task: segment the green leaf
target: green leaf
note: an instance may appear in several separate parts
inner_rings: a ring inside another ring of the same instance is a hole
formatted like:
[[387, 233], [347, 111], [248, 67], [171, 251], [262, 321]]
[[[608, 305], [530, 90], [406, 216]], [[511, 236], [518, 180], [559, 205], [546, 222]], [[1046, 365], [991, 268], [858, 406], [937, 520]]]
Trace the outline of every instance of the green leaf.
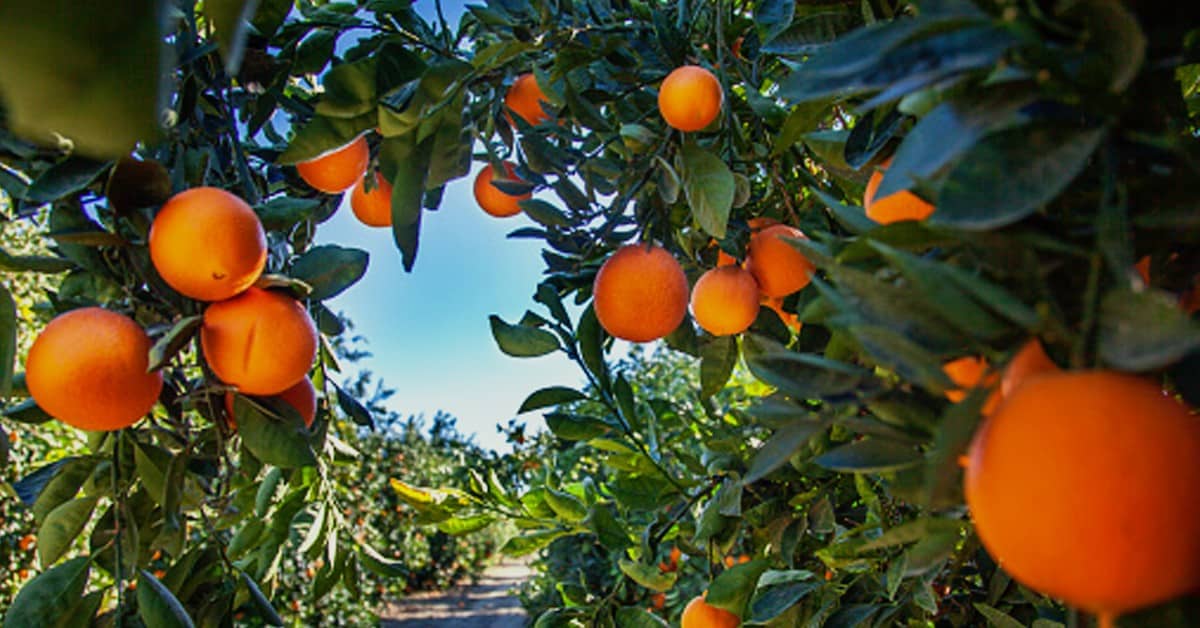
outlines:
[[744, 614], [745, 609], [756, 588], [759, 578], [768, 566], [768, 561], [757, 559], [749, 562], [735, 565], [727, 569], [714, 579], [710, 586], [706, 599], [707, 603], [713, 606], [724, 609], [740, 617]]
[[490, 515], [481, 514], [468, 517], [454, 517], [438, 523], [437, 528], [442, 532], [454, 536], [458, 536], [467, 534], [481, 530], [491, 525], [496, 519]]
[[[818, 399], [836, 399], [857, 393], [868, 393], [877, 385], [874, 377], [870, 372], [855, 366], [813, 354], [800, 353], [784, 349], [780, 345], [755, 336], [745, 339], [748, 355], [747, 363], [750, 370], [758, 379], [776, 388], [781, 392], [797, 400]], [[752, 355], [748, 353], [752, 344], [756, 350]]]
[[532, 410], [564, 404], [586, 399], [586, 395], [572, 388], [560, 386], [553, 386], [538, 390], [527, 397], [518, 410], [518, 414], [527, 412]]
[[206, 18], [213, 28], [227, 75], [237, 75], [244, 54], [248, 23], [255, 15], [259, 0], [205, 0], [203, 6]]
[[0, 284], [0, 397], [8, 397], [12, 389], [13, 378], [18, 339], [17, 335], [18, 329], [16, 304], [7, 286]]
[[0, 270], [12, 272], [31, 272], [53, 274], [64, 272], [76, 268], [75, 263], [70, 260], [57, 257], [33, 255], [14, 255], [0, 248]]
[[763, 445], [755, 455], [743, 480], [744, 484], [750, 484], [764, 477], [784, 464], [803, 447], [807, 444], [812, 436], [824, 429], [824, 425], [816, 422], [794, 421], [775, 432]]
[[137, 589], [138, 611], [140, 616], [147, 626], [158, 628], [194, 628], [194, 623], [182, 604], [170, 590], [150, 572], [145, 569], [138, 569], [138, 585]]
[[291, 271], [291, 276], [308, 284], [313, 289], [308, 298], [315, 300], [325, 300], [338, 295], [361, 279], [367, 270], [369, 255], [366, 251], [334, 245], [321, 245], [309, 249], [294, 262]]
[[322, 82], [325, 91], [315, 108], [318, 115], [337, 118], [352, 118], [369, 113], [377, 107], [376, 83], [378, 60], [378, 55], [371, 55], [354, 62], [340, 64], [332, 68], [325, 76]]
[[857, 552], [870, 552], [913, 543], [930, 536], [949, 534], [957, 536], [964, 526], [963, 521], [943, 518], [924, 517], [905, 522], [889, 529], [879, 536], [857, 547]]
[[418, 144], [416, 130], [396, 137], [385, 137], [381, 145], [379, 158], [382, 175], [393, 185], [391, 201], [393, 237], [401, 252], [404, 269], [411, 270], [415, 261], [419, 240], [419, 232], [429, 159], [428, 151]]
[[33, 475], [37, 475], [46, 469], [52, 469], [52, 475], [38, 491], [32, 509], [35, 521], [40, 525], [50, 513], [60, 505], [74, 497], [92, 473], [98, 463], [97, 459], [89, 457], [67, 458], [62, 465], [40, 469]]
[[42, 565], [53, 565], [68, 550], [87, 524], [98, 501], [98, 497], [82, 497], [65, 502], [50, 512], [39, 527], [37, 549], [39, 560]]
[[[701, 363], [700, 367], [701, 385], [701, 393], [703, 397], [711, 397], [724, 388], [732, 374], [738, 360], [739, 354], [738, 345], [734, 336], [714, 337], [701, 346]], [[690, 324], [686, 320], [684, 324]]]
[[21, 588], [5, 614], [5, 626], [17, 627], [54, 625], [71, 610], [80, 600], [88, 579], [90, 563], [89, 557], [80, 557], [71, 559], [40, 574]]
[[148, 371], [152, 372], [162, 368], [180, 351], [188, 344], [203, 323], [203, 315], [198, 314], [178, 320], [162, 337], [157, 340], [150, 350]]
[[255, 609], [257, 610], [260, 617], [267, 625], [276, 626], [284, 626], [283, 620], [274, 609], [268, 598], [263, 592], [255, 580], [243, 571], [239, 573], [241, 582], [248, 590]]
[[941, 189], [930, 223], [977, 230], [992, 229], [1017, 222], [1051, 201], [1070, 184], [1083, 169], [1105, 135], [1105, 128], [1080, 129], [1071, 125], [1046, 123], [1008, 129], [988, 136], [973, 146], [951, 171]]
[[608, 507], [602, 504], [592, 504], [587, 521], [590, 527], [596, 534], [601, 545], [613, 551], [620, 551], [630, 547], [633, 543], [627, 530], [616, 518]]
[[999, 628], [1023, 628], [1023, 624], [1007, 614], [991, 606], [978, 602], [973, 605], [987, 620], [990, 625]]
[[522, 325], [510, 325], [495, 315], [490, 315], [489, 320], [493, 336], [498, 346], [505, 354], [515, 357], [536, 357], [548, 354], [560, 348], [558, 339], [553, 333], [539, 328]]
[[345, 146], [376, 125], [376, 116], [373, 112], [353, 118], [334, 118], [315, 115], [305, 126], [299, 128], [289, 143], [288, 148], [276, 159], [279, 164], [290, 165], [314, 159], [324, 154]]
[[288, 196], [278, 196], [255, 207], [255, 210], [263, 224], [264, 228], [271, 231], [280, 231], [285, 230], [302, 221], [311, 218], [317, 208], [321, 206], [321, 201], [317, 199], [296, 198]]
[[795, 10], [795, 0], [759, 0], [755, 5], [753, 17], [763, 40], [768, 40], [786, 30], [793, 22]]
[[675, 498], [677, 491], [667, 480], [653, 476], [633, 476], [622, 474], [609, 484], [609, 488], [614, 497], [621, 506], [629, 509], [647, 511], [655, 511], [671, 503]]
[[734, 177], [728, 166], [716, 156], [695, 144], [685, 144], [680, 153], [682, 160], [682, 178], [685, 195], [694, 217], [703, 230], [718, 240], [725, 237], [727, 224], [732, 207], [736, 188]]
[[401, 577], [407, 573], [407, 568], [402, 561], [389, 559], [383, 556], [371, 546], [361, 542], [358, 546], [359, 551], [358, 556], [364, 567], [378, 575], [387, 578]]
[[879, 473], [913, 467], [921, 463], [922, 455], [910, 445], [892, 442], [876, 438], [869, 438], [832, 449], [814, 459], [815, 464], [836, 471], [862, 473]]
[[588, 514], [588, 508], [581, 500], [567, 492], [559, 491], [548, 487], [544, 496], [547, 503], [556, 514], [560, 520], [570, 523], [577, 523], [584, 520]]
[[750, 606], [750, 614], [755, 623], [765, 623], [781, 615], [809, 594], [822, 586], [818, 582], [808, 581], [793, 581], [765, 587], [759, 589]]
[[1122, 370], [1145, 371], [1160, 368], [1173, 363], [1200, 346], [1200, 326], [1180, 309], [1172, 295], [1156, 290], [1113, 289], [1105, 295], [1100, 308], [1098, 347], [1101, 358], [1106, 362]]
[[569, 414], [558, 412], [545, 415], [547, 426], [554, 435], [562, 440], [574, 441], [589, 440], [605, 434], [611, 430], [613, 426], [599, 419], [587, 416]]
[[527, 199], [519, 202], [518, 204], [525, 214], [538, 223], [548, 227], [567, 227], [571, 225], [571, 221], [563, 212], [553, 205], [545, 201], [538, 199]]
[[507, 556], [519, 558], [543, 549], [555, 540], [567, 534], [564, 530], [546, 530], [509, 538], [500, 549], [501, 553]]
[[852, 12], [844, 11], [822, 11], [807, 15], [793, 21], [789, 27], [765, 41], [761, 51], [769, 54], [792, 55], [810, 54], [818, 50], [823, 46], [837, 39], [839, 35], [848, 31], [860, 23], [861, 19]]
[[608, 390], [610, 383], [610, 374], [604, 356], [603, 346], [606, 333], [596, 317], [593, 305], [589, 304], [581, 316], [576, 331], [580, 355], [588, 369], [598, 381], [601, 390]]
[[242, 395], [235, 395], [234, 410], [239, 433], [244, 444], [251, 453], [262, 462], [284, 468], [316, 466], [316, 457], [309, 442], [309, 434], [303, 420], [291, 406], [275, 399], [251, 399]]
[[83, 596], [67, 613], [60, 617], [55, 628], [89, 628], [94, 625], [94, 621], [106, 594], [106, 590], [96, 590]]
[[667, 622], [661, 618], [640, 607], [630, 606], [618, 608], [615, 615], [616, 625], [622, 628], [668, 628]]
[[337, 400], [339, 406], [342, 410], [355, 424], [365, 426], [374, 429], [374, 421], [369, 410], [351, 394], [340, 387], [335, 385]]
[[665, 592], [674, 586], [678, 578], [678, 572], [661, 572], [656, 565], [648, 565], [630, 560], [626, 558], [621, 558], [618, 563], [619, 570], [642, 587], [658, 592]]
[[138, 141], [152, 142], [160, 134], [159, 117], [164, 95], [163, 68], [165, 4], [156, 0], [115, 0], [111, 2], [48, 6], [34, 0], [6, 0], [0, 4], [0, 92], [4, 93], [9, 126], [18, 134], [48, 144], [55, 133], [70, 139], [80, 154], [110, 158], [128, 153]]
[[77, 156], [70, 156], [52, 166], [31, 183], [25, 195], [25, 200], [37, 204], [47, 203], [83, 190], [110, 166], [110, 162], [99, 161]]

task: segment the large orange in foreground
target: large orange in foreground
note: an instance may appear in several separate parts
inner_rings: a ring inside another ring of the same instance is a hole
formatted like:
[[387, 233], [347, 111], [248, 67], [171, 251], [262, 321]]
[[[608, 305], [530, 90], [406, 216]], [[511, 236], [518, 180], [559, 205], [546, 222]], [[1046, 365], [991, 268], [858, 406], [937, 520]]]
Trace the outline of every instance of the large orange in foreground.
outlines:
[[664, 80], [659, 89], [658, 104], [662, 116], [670, 127], [683, 131], [697, 131], [706, 127], [714, 121], [720, 113], [723, 101], [723, 92], [719, 82], [711, 72], [699, 66], [687, 65], [675, 69]]
[[[315, 419], [317, 403], [315, 388], [306, 376], [299, 382], [276, 396], [296, 410], [303, 420], [307, 428], [311, 427]], [[236, 422], [234, 412], [234, 396], [231, 392], [225, 395], [225, 403], [229, 425], [231, 429], [236, 429]]]
[[965, 478], [965, 495], [979, 539], [1004, 569], [1020, 583], [1110, 620], [1111, 616], [1200, 590], [1200, 503], [1194, 492], [1200, 484], [1200, 420], [1149, 380], [1113, 371], [1045, 373], [1027, 380], [1009, 396], [979, 430], [969, 452]]
[[740, 623], [740, 619], [732, 613], [723, 609], [707, 604], [704, 596], [697, 596], [691, 600], [684, 610], [681, 616], [681, 628], [736, 628]]
[[[535, 126], [551, 117], [544, 109], [542, 103], [548, 101], [532, 73], [527, 73], [518, 77], [505, 95], [505, 105], [528, 123]], [[512, 121], [510, 116], [510, 125]]]
[[892, 160], [889, 156], [872, 174], [868, 181], [864, 196], [864, 208], [868, 217], [880, 224], [887, 224], [908, 220], [923, 220], [929, 217], [935, 210], [934, 206], [908, 190], [899, 191], [880, 199], [874, 198], [884, 176], [884, 172], [890, 165]]
[[210, 305], [205, 312], [200, 338], [204, 356], [213, 372], [225, 383], [236, 386], [241, 393], [256, 395], [275, 395], [297, 384], [309, 371], [317, 351], [317, 331], [311, 318], [296, 300], [283, 293], [256, 288], [251, 288], [235, 298]]
[[1046, 353], [1042, 344], [1037, 338], [1028, 341], [1014, 356], [1009, 362], [1000, 381], [1000, 394], [1002, 399], [1014, 393], [1018, 387], [1030, 378], [1044, 373], [1060, 371], [1058, 365], [1054, 363]]
[[67, 312], [54, 318], [36, 338], [29, 351], [26, 362], [26, 382], [31, 395], [41, 408], [62, 422], [80, 429], [95, 431], [117, 430], [130, 426], [149, 412], [158, 399], [163, 383], [160, 372], [148, 373], [148, 352], [152, 344], [144, 330], [129, 317], [97, 307], [88, 307]]
[[759, 288], [751, 273], [736, 265], [726, 265], [706, 271], [697, 281], [692, 290], [690, 305], [694, 319], [703, 329], [716, 336], [742, 333], [754, 323], [759, 309]]
[[365, 136], [360, 136], [344, 146], [321, 155], [311, 160], [299, 163], [296, 167], [299, 174], [313, 188], [326, 193], [341, 193], [355, 185], [365, 175], [370, 159], [369, 149]]
[[351, 194], [351, 207], [354, 214], [359, 221], [368, 226], [375, 227], [391, 226], [392, 222], [391, 201], [393, 186], [381, 175], [376, 173], [374, 177], [375, 184], [372, 190], [367, 191], [364, 177], [356, 184]]
[[[521, 212], [519, 201], [531, 199], [532, 193], [513, 195], [505, 193], [492, 183], [496, 176], [495, 170], [491, 164], [487, 164], [477, 175], [474, 181], [473, 190], [476, 201], [484, 212], [494, 217], [511, 217]], [[503, 178], [516, 181], [520, 181], [511, 162], [503, 162], [504, 174]]]
[[204, 301], [220, 301], [236, 295], [255, 283], [265, 267], [267, 256], [267, 243], [264, 230], [256, 213], [240, 198], [224, 190], [211, 187], [199, 187], [180, 192], [167, 201], [155, 217], [149, 233], [149, 250], [152, 262], [161, 277], [175, 290], [191, 298]]
[[776, 223], [753, 234], [748, 245], [747, 269], [751, 271], [763, 295], [776, 298], [782, 298], [800, 290], [809, 284], [815, 267], [801, 252], [787, 242], [783, 238], [799, 239], [805, 237], [801, 231], [790, 226]]
[[680, 265], [668, 251], [658, 245], [632, 244], [620, 248], [602, 265], [595, 279], [593, 288], [595, 312], [600, 323], [608, 333], [616, 337], [635, 342], [647, 342], [663, 337], [675, 330], [683, 320], [688, 306], [688, 281]]

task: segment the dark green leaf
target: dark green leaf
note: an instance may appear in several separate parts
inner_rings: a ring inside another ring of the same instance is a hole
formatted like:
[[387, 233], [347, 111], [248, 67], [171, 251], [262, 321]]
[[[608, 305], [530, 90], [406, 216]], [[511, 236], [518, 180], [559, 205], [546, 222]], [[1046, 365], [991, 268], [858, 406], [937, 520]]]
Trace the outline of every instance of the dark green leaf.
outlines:
[[580, 318], [576, 332], [581, 357], [589, 370], [598, 381], [602, 390], [607, 390], [610, 380], [609, 370], [604, 358], [603, 345], [606, 333], [599, 323], [593, 307], [590, 303]]
[[701, 394], [705, 397], [709, 397], [722, 390], [729, 379], [737, 363], [739, 355], [738, 345], [734, 336], [724, 336], [710, 339], [702, 345], [700, 373], [701, 377]]
[[324, 300], [338, 295], [355, 283], [366, 273], [369, 257], [366, 251], [334, 245], [321, 245], [308, 250], [294, 262], [291, 271], [292, 276], [305, 282], [313, 289], [308, 298], [315, 300]]
[[878, 473], [908, 468], [918, 465], [922, 460], [921, 454], [910, 445], [892, 442], [876, 438], [870, 438], [837, 447], [815, 458], [814, 462], [823, 467], [836, 471], [862, 473]]
[[32, 272], [53, 274], [75, 269], [75, 264], [70, 260], [57, 257], [30, 255], [14, 255], [0, 249], [0, 270], [12, 272]]
[[547, 503], [556, 514], [559, 519], [568, 523], [577, 523], [585, 519], [588, 514], [588, 508], [580, 499], [569, 493], [547, 488], [544, 496]]
[[70, 139], [80, 154], [110, 158], [128, 153], [138, 141], [152, 141], [158, 136], [165, 75], [162, 62], [166, 4], [155, 0], [116, 0], [112, 2], [73, 4], [65, 8], [31, 0], [7, 0], [0, 4], [0, 92], [5, 93], [9, 126], [19, 134], [47, 144], [56, 133]]
[[374, 428], [374, 421], [368, 409], [351, 394], [340, 387], [334, 386], [337, 393], [337, 401], [339, 406], [346, 415], [356, 424]]
[[995, 608], [978, 602], [973, 605], [987, 620], [989, 625], [999, 628], [1023, 628], [1023, 624], [1007, 614]]
[[1083, 169], [1105, 134], [1104, 129], [1081, 129], [1060, 123], [1018, 127], [992, 134], [973, 146], [950, 173], [942, 187], [931, 222], [967, 229], [990, 229], [1007, 225], [1020, 220], [1054, 199]]
[[721, 573], [711, 584], [706, 600], [710, 605], [727, 610], [741, 617], [751, 597], [754, 593], [759, 577], [768, 568], [768, 561], [757, 559], [746, 563], [734, 565]]
[[727, 165], [717, 157], [695, 144], [686, 144], [681, 152], [683, 168], [682, 177], [684, 192], [695, 219], [704, 231], [718, 239], [724, 239], [726, 232], [726, 227], [734, 199], [735, 185], [733, 174]]
[[298, 413], [285, 402], [272, 399], [251, 399], [242, 395], [235, 395], [234, 410], [239, 433], [247, 449], [263, 462], [284, 468], [311, 466], [316, 465], [316, 458], [309, 441], [309, 433]]
[[18, 329], [16, 305], [7, 286], [0, 284], [0, 397], [8, 397], [12, 388], [14, 367], [17, 348], [17, 335]]
[[785, 463], [799, 450], [806, 445], [811, 437], [824, 428], [823, 424], [815, 422], [796, 421], [776, 431], [763, 445], [755, 455], [743, 480], [747, 485], [764, 477]]
[[84, 497], [67, 501], [48, 513], [38, 530], [37, 552], [41, 565], [53, 565], [68, 550], [87, 524], [98, 499], [97, 497]]
[[303, 220], [311, 218], [314, 212], [321, 204], [321, 200], [278, 196], [256, 207], [255, 210], [263, 224], [264, 228], [268, 230], [286, 230]]
[[353, 118], [335, 118], [320, 116], [315, 116], [305, 125], [297, 130], [288, 147], [278, 158], [277, 162], [284, 165], [290, 165], [314, 159], [324, 154], [345, 146], [365, 132], [375, 127], [376, 117], [373, 112]]
[[[89, 457], [68, 458], [65, 463], [60, 466], [53, 467], [53, 474], [38, 492], [32, 508], [35, 520], [40, 525], [51, 512], [66, 501], [74, 498], [83, 484], [92, 473], [98, 463], [97, 459]], [[36, 481], [29, 488], [35, 488]], [[35, 475], [39, 474], [44, 470], [40, 469]]]
[[193, 337], [203, 322], [203, 315], [195, 315], [178, 320], [162, 337], [157, 340], [150, 350], [148, 371], [155, 371], [164, 367], [178, 352], [182, 350]]
[[25, 195], [25, 200], [37, 204], [47, 203], [57, 199], [77, 192], [85, 188], [110, 166], [110, 162], [96, 161], [81, 157], [72, 156], [52, 166], [31, 183]]
[[859, 392], [869, 393], [875, 385], [873, 374], [856, 366], [828, 359], [818, 355], [799, 353], [784, 349], [757, 337], [746, 340], [748, 346], [752, 343], [766, 352], [756, 353], [747, 360], [751, 372], [759, 379], [795, 399], [836, 399]]
[[669, 624], [661, 618], [640, 607], [628, 606], [617, 609], [615, 616], [616, 624], [622, 628], [667, 628]]
[[179, 600], [162, 582], [146, 569], [138, 569], [138, 576], [137, 598], [139, 615], [148, 627], [161, 628], [192, 628], [194, 624], [191, 618]]
[[528, 396], [518, 409], [518, 413], [522, 413], [537, 409], [544, 408], [586, 399], [584, 394], [574, 389], [560, 386], [553, 386], [538, 390]]
[[1098, 346], [1101, 358], [1106, 362], [1122, 370], [1145, 371], [1160, 368], [1173, 363], [1200, 346], [1200, 326], [1180, 309], [1174, 298], [1169, 294], [1154, 290], [1135, 291], [1115, 288], [1105, 295], [1100, 308], [1100, 327]]
[[554, 435], [560, 439], [572, 441], [587, 440], [603, 435], [611, 430], [613, 426], [599, 419], [584, 416], [555, 412], [545, 415], [547, 426]]
[[588, 518], [588, 524], [598, 537], [600, 544], [612, 551], [620, 551], [630, 547], [633, 543], [627, 530], [614, 516], [609, 508], [602, 504], [592, 504]]
[[354, 62], [337, 65], [326, 74], [322, 82], [325, 92], [315, 108], [318, 115], [339, 118], [353, 118], [370, 112], [376, 108], [376, 81], [378, 57], [373, 55]]
[[762, 51], [769, 54], [792, 55], [812, 54], [822, 46], [835, 40], [839, 35], [848, 31], [862, 21], [851, 12], [839, 11], [829, 11], [810, 14], [793, 21], [789, 27], [769, 38], [763, 46]]
[[499, 347], [505, 354], [515, 357], [535, 357], [548, 354], [560, 348], [558, 339], [553, 333], [539, 328], [520, 325], [510, 325], [495, 315], [490, 315], [489, 320], [493, 336]]
[[547, 546], [556, 539], [566, 535], [566, 531], [556, 530], [546, 530], [509, 538], [499, 550], [504, 555], [517, 558], [531, 554]]
[[20, 627], [53, 625], [72, 610], [80, 600], [88, 579], [90, 563], [89, 557], [76, 557], [49, 569], [22, 586], [5, 615], [5, 626]]
[[673, 587], [679, 577], [677, 572], [661, 572], [656, 565], [648, 565], [621, 558], [618, 563], [619, 570], [627, 576], [641, 586], [654, 591], [664, 592]]
[[518, 203], [522, 210], [532, 219], [540, 224], [549, 227], [568, 227], [571, 223], [570, 219], [560, 210], [548, 202], [538, 199], [527, 199]]
[[810, 593], [819, 588], [820, 583], [809, 581], [807, 582], [792, 582], [768, 587], [760, 590], [753, 600], [750, 608], [751, 616], [755, 622], [766, 623], [782, 614]]
[[240, 573], [241, 583], [248, 589], [253, 605], [261, 619], [268, 625], [275, 626], [284, 626], [283, 620], [274, 609], [270, 602], [268, 597], [264, 594], [258, 584], [244, 571]]

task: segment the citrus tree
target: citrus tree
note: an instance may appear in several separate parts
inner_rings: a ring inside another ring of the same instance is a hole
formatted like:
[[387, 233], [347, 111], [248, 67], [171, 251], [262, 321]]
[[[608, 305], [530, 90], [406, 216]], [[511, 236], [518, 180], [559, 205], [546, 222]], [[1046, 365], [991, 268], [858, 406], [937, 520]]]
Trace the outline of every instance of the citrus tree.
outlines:
[[[313, 319], [331, 336], [331, 319], [318, 304], [361, 273], [360, 255], [344, 249], [307, 248], [313, 227], [338, 200], [308, 190], [348, 190], [363, 222], [390, 225], [405, 267], [415, 265], [423, 213], [438, 208], [445, 185], [485, 161], [474, 186], [481, 209], [497, 218], [523, 213], [534, 222], [511, 235], [545, 241], [546, 276], [534, 290], [539, 311], [490, 320], [500, 350], [521, 358], [561, 351], [580, 366], [586, 387], [534, 390], [520, 411], [542, 410], [556, 442], [528, 485], [473, 473], [464, 487], [391, 483], [422, 521], [461, 533], [508, 520], [524, 530], [503, 548], [516, 556], [569, 545], [583, 564], [549, 568], [565, 577], [541, 598], [538, 625], [661, 625], [663, 613], [684, 625], [1076, 623], [1080, 609], [1102, 621], [1195, 623], [1181, 599], [1200, 588], [1196, 500], [1200, 430], [1190, 408], [1198, 403], [1195, 174], [1196, 9], [1167, 3], [836, 0], [616, 1], [498, 0], [470, 8], [459, 25], [419, 17], [410, 2], [205, 2], [202, 15], [149, 0], [122, 3], [145, 20], [128, 21], [109, 6], [47, 21], [48, 7], [10, 0], [0, 7], [0, 80], [10, 128], [28, 140], [70, 142], [76, 154], [32, 146], [3, 181], [20, 206], [54, 201], [49, 226], [92, 294], [158, 324], [176, 323], [149, 361], [172, 358], [164, 409], [183, 441], [140, 441], [136, 427], [91, 443], [118, 474], [66, 497], [67, 512], [91, 512], [93, 498], [118, 505], [105, 529], [129, 530], [124, 501], [148, 478], [197, 477], [186, 421], [172, 407], [197, 408], [218, 450], [225, 450], [218, 381], [269, 397], [281, 383], [212, 358], [208, 347], [177, 355], [195, 332], [199, 307], [167, 268], [228, 284], [258, 267], [254, 237], [229, 239], [234, 265], [210, 272], [187, 254], [156, 262], [149, 218], [173, 214], [167, 193], [214, 183], [243, 197], [273, 234], [268, 268], [283, 275], [208, 308], [232, 351], [244, 307], [284, 309], [280, 289], [307, 298]], [[386, 567], [378, 551], [344, 539], [320, 473], [287, 472], [295, 490], [258, 514], [286, 509], [239, 562], [214, 560], [217, 595], [139, 573], [139, 610], [211, 617], [254, 599], [296, 511], [312, 512], [301, 551], [333, 547], [347, 566]], [[321, 469], [344, 441], [318, 421], [315, 451], [289, 405], [234, 396], [241, 457], [217, 456], [218, 498], [268, 494], [256, 463]], [[615, 340], [665, 343], [697, 364], [693, 378], [640, 378], [608, 357]], [[84, 568], [109, 564], [119, 586], [132, 550], [120, 534], [99, 541], [92, 556], [64, 562], [26, 588], [81, 593]], [[187, 483], [165, 481], [142, 500], [172, 539], [175, 507], [200, 517], [197, 534], [220, 545], [223, 529], [183, 506]], [[88, 167], [82, 156], [119, 157], [137, 140], [168, 174], [125, 160]], [[161, 41], [172, 45], [179, 68], [160, 91]], [[204, 240], [195, 220], [179, 219], [178, 247]], [[160, 473], [122, 471], [122, 460], [141, 453]], [[361, 417], [352, 395], [324, 391], [346, 414]], [[317, 387], [328, 388], [329, 352], [318, 351]], [[120, 54], [94, 60], [118, 32]], [[13, 608], [48, 607], [40, 593]]]

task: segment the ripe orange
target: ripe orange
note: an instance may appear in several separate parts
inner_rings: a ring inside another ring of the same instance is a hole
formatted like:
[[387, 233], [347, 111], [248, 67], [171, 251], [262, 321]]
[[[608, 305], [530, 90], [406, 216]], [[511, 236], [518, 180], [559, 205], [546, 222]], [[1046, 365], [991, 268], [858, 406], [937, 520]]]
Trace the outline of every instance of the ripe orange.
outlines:
[[317, 332], [312, 319], [299, 303], [285, 294], [253, 287], [232, 299], [212, 304], [206, 309], [200, 336], [204, 356], [214, 373], [224, 382], [238, 387], [240, 393], [256, 395], [276, 395], [295, 385], [306, 375], [316, 354]]
[[1150, 282], [1151, 257], [1147, 255], [1141, 258], [1135, 263], [1134, 268], [1144, 283], [1149, 284]]
[[211, 187], [200, 187], [181, 192], [170, 198], [154, 218], [149, 234], [149, 250], [152, 262], [161, 277], [174, 289], [184, 295], [201, 301], [217, 301], [227, 299], [243, 291], [257, 281], [265, 266], [267, 258], [266, 236], [258, 216], [242, 199], [226, 191]]
[[798, 319], [798, 315], [787, 312], [783, 308], [783, 299], [771, 297], [763, 297], [760, 302], [762, 306], [767, 307], [774, 311], [786, 325], [796, 331], [798, 331], [802, 328], [802, 324]]
[[769, 297], [782, 298], [798, 291], [808, 285], [815, 267], [801, 252], [781, 238], [806, 238], [801, 231], [787, 225], [777, 224], [762, 229], [751, 237], [748, 248], [747, 261], [747, 269], [752, 272], [762, 294]]
[[[494, 167], [488, 163], [475, 177], [473, 190], [476, 201], [486, 214], [496, 217], [510, 217], [522, 212], [518, 202], [532, 198], [532, 194], [510, 195], [502, 191], [491, 182], [496, 178]], [[511, 162], [503, 162], [505, 174], [502, 178], [520, 181]]]
[[1110, 620], [1113, 615], [1200, 590], [1200, 500], [1195, 499], [1194, 487], [1200, 484], [1200, 420], [1151, 381], [1114, 371], [1048, 373], [1030, 380], [1017, 389], [981, 427], [970, 448], [965, 477], [965, 496], [980, 539], [1006, 572], [1025, 585]]
[[1000, 394], [1002, 399], [1010, 396], [1021, 385], [1032, 376], [1048, 372], [1058, 371], [1059, 367], [1047, 355], [1040, 341], [1035, 338], [1026, 343], [1014, 356], [1008, 364], [1000, 381]]
[[668, 560], [671, 565], [677, 566], [682, 556], [681, 550], [676, 546], [672, 546], [671, 550], [669, 551]]
[[759, 309], [758, 296], [758, 286], [752, 274], [735, 264], [712, 269], [702, 274], [692, 289], [690, 305], [693, 316], [697, 323], [708, 332], [717, 336], [736, 334], [746, 330], [755, 321]]
[[[315, 418], [317, 402], [315, 389], [308, 378], [304, 377], [296, 384], [280, 393], [276, 396], [296, 410], [304, 421], [306, 427], [311, 427]], [[236, 424], [234, 412], [234, 397], [232, 393], [226, 393], [225, 402], [229, 427], [236, 430]]]
[[34, 340], [26, 359], [26, 381], [30, 394], [39, 406], [53, 417], [76, 428], [93, 431], [110, 431], [128, 427], [148, 413], [157, 401], [163, 385], [161, 373], [148, 373], [150, 338], [136, 322], [126, 316], [97, 307], [87, 307], [66, 312], [54, 318]]
[[659, 592], [652, 595], [651, 598], [652, 608], [655, 610], [660, 610], [664, 608], [666, 599], [664, 593]]
[[876, 200], [875, 196], [884, 176], [884, 172], [890, 165], [892, 160], [889, 156], [872, 174], [868, 181], [863, 202], [867, 216], [879, 224], [887, 224], [907, 220], [923, 220], [929, 217], [935, 210], [934, 206], [911, 192], [906, 190], [894, 193], [884, 198]]
[[354, 214], [362, 224], [373, 227], [382, 227], [391, 226], [392, 222], [391, 202], [392, 186], [380, 173], [375, 173], [375, 187], [368, 192], [365, 185], [366, 177], [361, 178], [353, 189], [351, 195], [351, 207]]
[[616, 337], [635, 342], [647, 342], [663, 337], [675, 330], [683, 321], [688, 305], [688, 282], [683, 270], [673, 256], [663, 248], [655, 245], [633, 244], [621, 247], [602, 265], [595, 279], [593, 288], [595, 312], [600, 323], [608, 333]]
[[[994, 387], [996, 383], [996, 373], [988, 374], [989, 365], [985, 359], [968, 355], [943, 364], [943, 371], [951, 381], [955, 383], [958, 388], [945, 391], [945, 395], [950, 401], [957, 403], [966, 398], [970, 389], [982, 386], [989, 387]], [[993, 410], [1000, 399], [998, 391], [993, 391], [985, 402], [982, 413], [987, 415]]]
[[693, 598], [685, 608], [681, 616], [681, 628], [736, 628], [740, 623], [740, 618], [728, 611], [707, 604], [705, 597], [701, 595]]
[[370, 159], [369, 149], [365, 136], [360, 136], [348, 144], [312, 159], [296, 165], [299, 175], [313, 188], [326, 193], [341, 193], [355, 185], [365, 175]]
[[[542, 103], [549, 102], [545, 94], [541, 89], [532, 73], [526, 73], [517, 78], [505, 95], [505, 105], [528, 123], [535, 126], [551, 117], [545, 110]], [[506, 113], [509, 118], [510, 125], [515, 126], [511, 116]]]
[[658, 104], [661, 115], [669, 126], [682, 131], [697, 131], [706, 127], [715, 120], [720, 113], [723, 101], [723, 91], [716, 77], [708, 70], [698, 66], [686, 65], [673, 70], [661, 84], [658, 97]]

